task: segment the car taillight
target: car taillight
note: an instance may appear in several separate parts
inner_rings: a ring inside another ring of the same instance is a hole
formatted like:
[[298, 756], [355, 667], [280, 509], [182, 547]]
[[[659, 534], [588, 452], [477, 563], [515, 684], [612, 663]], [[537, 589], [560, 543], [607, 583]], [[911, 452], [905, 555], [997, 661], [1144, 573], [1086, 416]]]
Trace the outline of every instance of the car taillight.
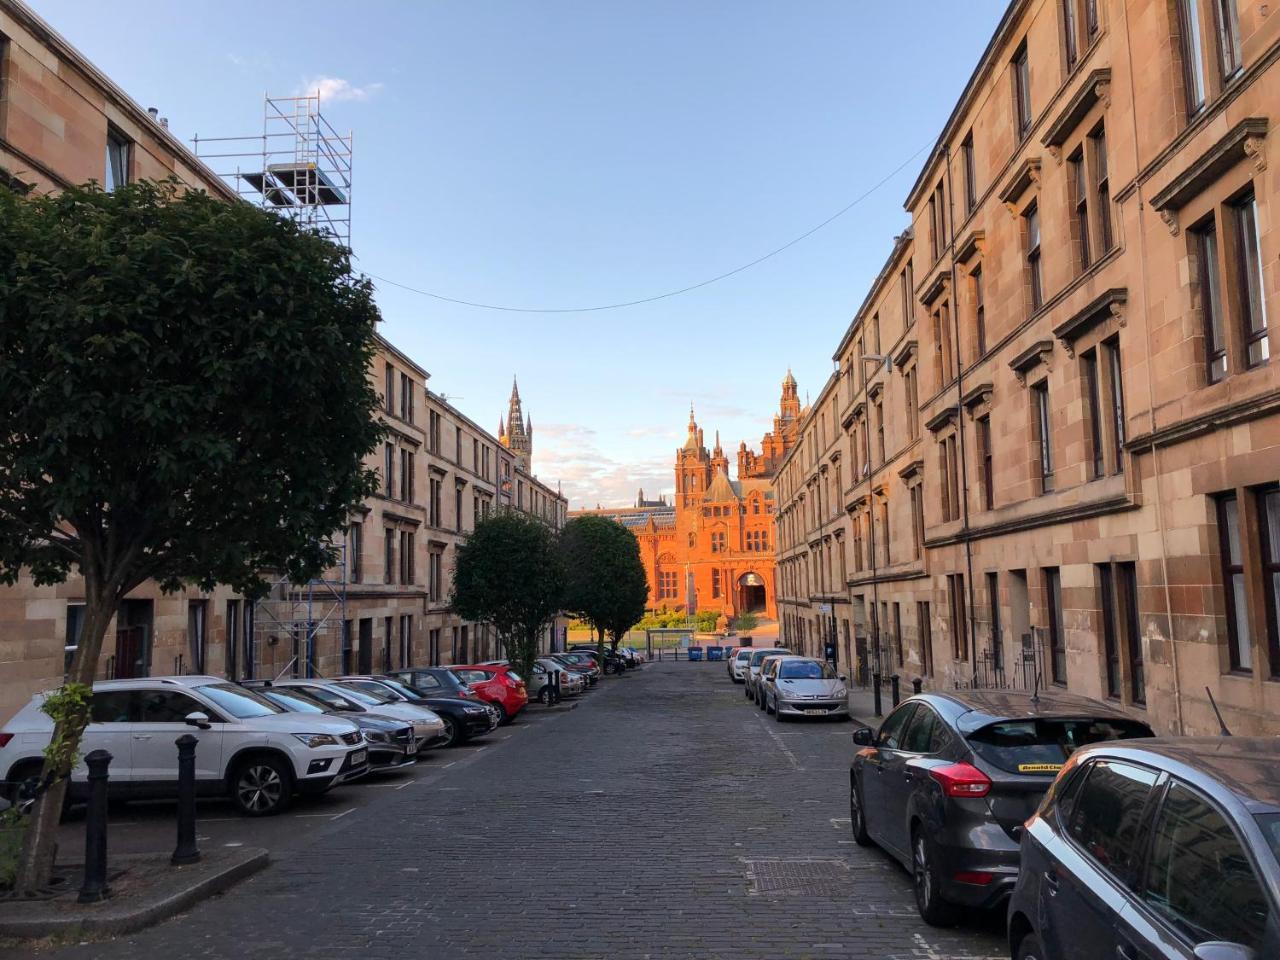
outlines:
[[954, 880], [958, 882], [976, 885], [988, 885], [994, 881], [994, 876], [992, 873], [980, 871], [959, 871], [954, 874]]
[[10, 743], [13, 738], [14, 734], [10, 733], [0, 733], [0, 748], [6, 747]]
[[930, 769], [929, 775], [941, 785], [946, 796], [958, 798], [984, 798], [990, 791], [992, 784], [990, 779], [978, 769], [967, 763], [958, 763]]

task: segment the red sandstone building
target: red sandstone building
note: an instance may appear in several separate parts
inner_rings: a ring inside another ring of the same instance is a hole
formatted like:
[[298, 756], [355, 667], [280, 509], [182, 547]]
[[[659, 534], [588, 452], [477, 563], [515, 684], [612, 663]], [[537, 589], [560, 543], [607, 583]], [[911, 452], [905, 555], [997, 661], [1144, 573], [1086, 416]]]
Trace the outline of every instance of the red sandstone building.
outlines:
[[671, 500], [646, 501], [641, 490], [635, 507], [584, 511], [609, 516], [631, 529], [638, 539], [649, 582], [649, 607], [672, 610], [713, 610], [731, 617], [749, 611], [776, 620], [777, 612], [774, 584], [775, 505], [771, 479], [795, 441], [802, 414], [794, 377], [788, 371], [772, 431], [764, 435], [759, 454], [742, 442], [738, 448], [737, 481], [729, 480], [729, 464], [717, 435], [714, 448], [709, 452], [691, 407], [686, 441], [675, 456], [675, 494]]

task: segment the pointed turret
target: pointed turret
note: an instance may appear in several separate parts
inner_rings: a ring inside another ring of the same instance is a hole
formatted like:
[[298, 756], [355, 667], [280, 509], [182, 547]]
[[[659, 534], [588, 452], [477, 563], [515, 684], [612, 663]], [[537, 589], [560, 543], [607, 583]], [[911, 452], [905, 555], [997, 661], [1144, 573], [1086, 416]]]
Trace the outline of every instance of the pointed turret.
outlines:
[[506, 445], [516, 456], [519, 467], [527, 472], [531, 472], [532, 443], [531, 417], [527, 419], [523, 413], [517, 380], [514, 375], [506, 426]]

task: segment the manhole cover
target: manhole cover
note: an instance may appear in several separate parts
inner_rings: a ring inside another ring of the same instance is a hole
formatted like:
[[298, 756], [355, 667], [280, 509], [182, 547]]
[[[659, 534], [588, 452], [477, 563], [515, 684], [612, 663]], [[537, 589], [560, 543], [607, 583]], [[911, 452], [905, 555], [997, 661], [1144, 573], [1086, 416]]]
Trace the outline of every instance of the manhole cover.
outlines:
[[848, 892], [848, 867], [843, 861], [824, 859], [774, 859], [770, 860], [746, 860], [747, 876], [751, 884], [750, 895], [782, 896], [845, 896]]

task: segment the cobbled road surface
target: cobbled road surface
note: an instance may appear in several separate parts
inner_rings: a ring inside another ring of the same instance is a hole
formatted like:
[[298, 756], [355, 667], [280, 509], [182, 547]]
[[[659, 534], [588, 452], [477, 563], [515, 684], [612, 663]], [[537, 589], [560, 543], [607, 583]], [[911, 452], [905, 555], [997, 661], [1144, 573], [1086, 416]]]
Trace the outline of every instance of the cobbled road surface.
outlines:
[[462, 759], [412, 781], [314, 832], [305, 847], [286, 849], [257, 877], [175, 919], [123, 939], [39, 951], [40, 958], [270, 958], [274, 960], [402, 960], [463, 957], [628, 960], [805, 960], [809, 958], [865, 958], [877, 960], [983, 960], [1006, 957], [1000, 917], [979, 915], [952, 931], [926, 927], [916, 915], [907, 874], [879, 850], [855, 847], [849, 834], [847, 792], [851, 723], [778, 723], [752, 707], [719, 663], [663, 663], [603, 683], [575, 709], [503, 728], [487, 747], [452, 751]]

